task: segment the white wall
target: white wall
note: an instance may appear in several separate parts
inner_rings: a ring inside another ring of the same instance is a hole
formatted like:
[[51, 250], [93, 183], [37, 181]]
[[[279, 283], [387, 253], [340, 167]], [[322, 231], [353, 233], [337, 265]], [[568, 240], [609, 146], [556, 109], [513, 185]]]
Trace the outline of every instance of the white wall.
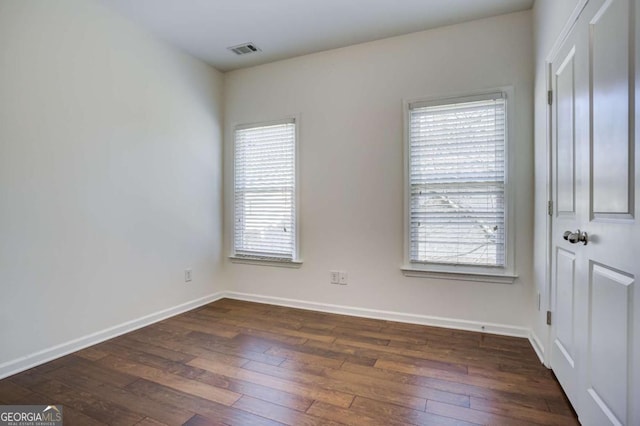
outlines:
[[[222, 178], [221, 174], [222, 132], [222, 75], [205, 64], [160, 43], [93, 0], [1, 1], [0, 6], [0, 366], [9, 369], [18, 358], [221, 290]], [[193, 283], [183, 283], [183, 269], [193, 268]]]
[[[225, 275], [237, 292], [473, 321], [528, 328], [533, 301], [532, 276], [533, 183], [532, 110], [533, 66], [531, 12], [526, 11], [363, 44], [235, 71], [225, 74], [225, 256], [231, 253], [232, 200], [232, 138], [234, 125], [276, 119], [293, 114], [300, 114], [301, 224], [301, 241], [304, 263], [300, 269], [293, 269], [225, 263]], [[516, 152], [516, 267], [520, 277], [513, 285], [427, 279], [404, 277], [400, 270], [403, 260], [403, 156], [402, 99], [444, 96], [510, 85], [515, 89], [515, 132], [509, 140]], [[329, 284], [329, 270], [348, 271], [350, 284], [344, 287]]]
[[535, 340], [543, 352], [548, 343], [549, 335], [549, 328], [546, 324], [546, 311], [549, 307], [549, 285], [546, 274], [548, 219], [547, 211], [548, 191], [548, 161], [547, 138], [548, 134], [547, 79], [548, 66], [547, 59], [562, 30], [580, 0], [536, 0], [533, 11], [535, 70], [534, 109], [535, 113], [534, 128], [535, 138], [534, 143], [535, 175], [534, 256], [534, 299], [540, 292], [541, 308], [537, 310], [537, 303], [532, 306], [531, 316], [532, 320], [532, 329], [535, 336]]

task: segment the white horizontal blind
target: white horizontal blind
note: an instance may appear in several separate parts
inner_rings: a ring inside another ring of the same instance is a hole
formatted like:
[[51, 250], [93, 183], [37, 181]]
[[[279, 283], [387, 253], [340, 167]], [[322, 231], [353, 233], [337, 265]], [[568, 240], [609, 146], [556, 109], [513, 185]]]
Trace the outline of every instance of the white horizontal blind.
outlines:
[[443, 104], [413, 104], [409, 106], [410, 120], [409, 127], [410, 241], [409, 253], [411, 262], [483, 266], [505, 266], [505, 175], [506, 103], [502, 92]]
[[295, 191], [295, 123], [292, 119], [275, 124], [245, 128], [240, 128], [235, 131], [235, 184], [234, 250], [236, 256], [288, 260], [294, 260], [296, 252]]

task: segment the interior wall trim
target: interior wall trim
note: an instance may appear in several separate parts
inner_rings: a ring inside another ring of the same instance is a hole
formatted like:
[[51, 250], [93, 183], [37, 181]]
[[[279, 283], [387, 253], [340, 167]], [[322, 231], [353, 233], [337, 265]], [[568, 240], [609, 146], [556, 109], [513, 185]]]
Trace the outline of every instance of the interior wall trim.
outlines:
[[544, 347], [541, 342], [539, 338], [531, 328], [528, 338], [536, 354], [540, 360], [542, 364], [545, 364], [545, 354]]
[[397, 312], [323, 303], [230, 291], [221, 291], [114, 326], [52, 347], [0, 364], [0, 380], [85, 348], [105, 341], [224, 298], [295, 308], [314, 311], [399, 322], [469, 331], [481, 332], [498, 335], [527, 338], [541, 361], [544, 359], [544, 349], [535, 333], [529, 328], [502, 324], [488, 323], [450, 318]]
[[315, 311], [360, 317], [440, 327], [460, 330], [482, 332], [499, 335], [528, 338], [531, 334], [529, 328], [502, 324], [488, 323], [451, 318], [405, 313], [348, 306], [314, 302], [292, 299], [228, 291], [225, 296], [232, 299], [296, 308]]
[[0, 364], [0, 379], [5, 378], [69, 354], [127, 333], [207, 304], [219, 300], [225, 296], [225, 292], [217, 292], [209, 295], [135, 319], [90, 334], [19, 358]]

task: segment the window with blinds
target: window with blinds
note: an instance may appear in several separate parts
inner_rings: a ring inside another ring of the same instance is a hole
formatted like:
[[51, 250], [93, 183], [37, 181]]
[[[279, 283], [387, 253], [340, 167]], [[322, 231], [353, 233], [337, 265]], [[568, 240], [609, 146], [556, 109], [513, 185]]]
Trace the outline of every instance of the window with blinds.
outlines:
[[506, 98], [501, 92], [485, 95], [433, 103], [413, 103], [409, 105], [409, 171], [409, 261], [415, 263], [496, 267], [505, 267], [505, 180], [506, 108]]
[[296, 153], [296, 122], [292, 119], [267, 125], [238, 127], [235, 131], [234, 194], [234, 256], [239, 257], [291, 261], [296, 259], [296, 178]]

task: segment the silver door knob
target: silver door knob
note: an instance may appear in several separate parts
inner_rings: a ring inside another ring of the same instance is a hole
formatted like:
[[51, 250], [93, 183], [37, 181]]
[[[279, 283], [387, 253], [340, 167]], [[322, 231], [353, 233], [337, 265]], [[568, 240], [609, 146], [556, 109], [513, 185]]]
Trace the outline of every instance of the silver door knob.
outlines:
[[575, 243], [582, 242], [584, 246], [588, 244], [588, 236], [587, 232], [581, 231], [579, 229], [575, 231], [577, 232], [566, 231], [564, 232], [563, 237], [567, 241], [572, 244], [577, 244]]

